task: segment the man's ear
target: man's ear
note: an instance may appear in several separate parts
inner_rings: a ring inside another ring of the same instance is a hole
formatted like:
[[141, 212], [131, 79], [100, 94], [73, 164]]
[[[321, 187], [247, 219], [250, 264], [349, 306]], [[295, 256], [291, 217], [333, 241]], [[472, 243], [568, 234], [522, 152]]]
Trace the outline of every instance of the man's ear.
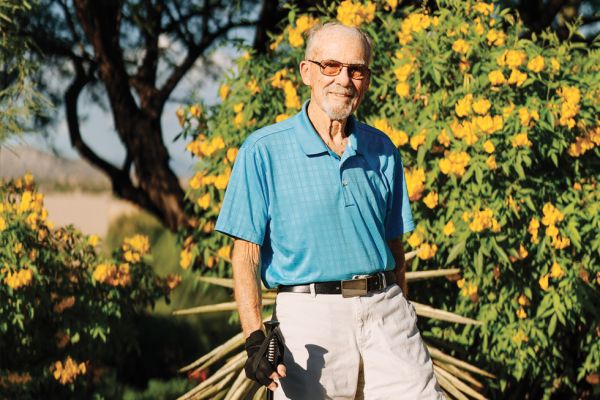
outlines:
[[304, 60], [300, 62], [300, 66], [299, 67], [302, 80], [305, 85], [309, 86], [311, 85], [310, 72], [309, 70], [310, 64], [308, 61]]

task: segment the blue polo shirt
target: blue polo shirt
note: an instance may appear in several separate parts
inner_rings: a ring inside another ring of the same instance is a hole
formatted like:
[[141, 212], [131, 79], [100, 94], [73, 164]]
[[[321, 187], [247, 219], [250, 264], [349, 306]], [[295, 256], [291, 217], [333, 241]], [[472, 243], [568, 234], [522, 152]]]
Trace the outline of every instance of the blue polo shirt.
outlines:
[[348, 145], [341, 158], [326, 146], [308, 119], [306, 101], [300, 113], [284, 121], [258, 130], [247, 138], [238, 152], [215, 229], [225, 234], [261, 245], [261, 277], [267, 287], [347, 279], [356, 274], [366, 274], [395, 269], [395, 260], [386, 242], [414, 229], [414, 225], [408, 199], [403, 168], [398, 150], [385, 134], [350, 117], [347, 124], [349, 135]]

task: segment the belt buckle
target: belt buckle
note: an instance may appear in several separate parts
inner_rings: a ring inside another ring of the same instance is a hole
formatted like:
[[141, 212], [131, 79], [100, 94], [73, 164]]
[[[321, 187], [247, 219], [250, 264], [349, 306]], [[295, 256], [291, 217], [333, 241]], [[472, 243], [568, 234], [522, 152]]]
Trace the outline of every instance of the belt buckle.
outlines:
[[353, 275], [352, 279], [346, 280], [341, 280], [341, 287], [342, 297], [345, 298], [360, 296], [366, 296], [368, 292], [367, 283], [367, 279], [368, 275]]

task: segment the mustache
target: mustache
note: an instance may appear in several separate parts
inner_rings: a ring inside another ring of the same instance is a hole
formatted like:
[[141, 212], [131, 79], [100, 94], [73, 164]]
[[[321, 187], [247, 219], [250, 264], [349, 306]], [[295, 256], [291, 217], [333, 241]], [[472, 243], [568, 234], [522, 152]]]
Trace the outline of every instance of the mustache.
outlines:
[[338, 86], [331, 88], [326, 89], [326, 94], [332, 93], [333, 94], [339, 94], [349, 96], [356, 96], [356, 90], [353, 88], [349, 88], [338, 85]]

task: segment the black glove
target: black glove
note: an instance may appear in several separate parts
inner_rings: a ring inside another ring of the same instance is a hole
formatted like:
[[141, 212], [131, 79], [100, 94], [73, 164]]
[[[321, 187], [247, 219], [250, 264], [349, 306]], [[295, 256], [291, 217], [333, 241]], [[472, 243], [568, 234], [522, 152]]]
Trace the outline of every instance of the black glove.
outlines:
[[[265, 386], [269, 386], [273, 381], [269, 378], [276, 369], [277, 365], [282, 363], [283, 358], [284, 346], [279, 333], [279, 329], [275, 328], [267, 338], [261, 329], [250, 334], [245, 343], [245, 347], [248, 357], [244, 369], [247, 377]], [[268, 361], [267, 356], [269, 341], [274, 337], [276, 341], [276, 348], [274, 362], [272, 363]]]

